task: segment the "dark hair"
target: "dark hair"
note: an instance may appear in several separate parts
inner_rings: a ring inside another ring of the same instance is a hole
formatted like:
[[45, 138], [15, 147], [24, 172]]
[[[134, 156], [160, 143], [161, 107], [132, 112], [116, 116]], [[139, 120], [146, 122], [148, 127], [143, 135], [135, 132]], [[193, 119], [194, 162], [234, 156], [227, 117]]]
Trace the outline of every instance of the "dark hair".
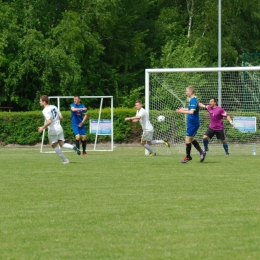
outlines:
[[80, 99], [80, 96], [78, 95], [74, 95], [74, 98], [77, 97]]
[[40, 98], [41, 100], [47, 104], [49, 104], [49, 99], [47, 95], [42, 95]]
[[217, 104], [217, 100], [214, 98], [209, 99], [212, 100]]

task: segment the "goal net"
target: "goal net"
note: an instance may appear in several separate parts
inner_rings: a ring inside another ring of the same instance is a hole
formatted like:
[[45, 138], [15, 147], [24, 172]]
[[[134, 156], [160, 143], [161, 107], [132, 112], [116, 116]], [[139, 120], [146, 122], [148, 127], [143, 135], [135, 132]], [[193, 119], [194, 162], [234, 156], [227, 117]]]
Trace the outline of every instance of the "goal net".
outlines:
[[[113, 96], [80, 96], [81, 102], [83, 104], [88, 108], [88, 117], [85, 123], [86, 130], [87, 134], [87, 147], [86, 151], [113, 151], [114, 146], [113, 133]], [[69, 142], [75, 145], [75, 136], [73, 135], [71, 123], [71, 115], [64, 117], [64, 111], [70, 111], [70, 105], [73, 101], [74, 96], [49, 96], [49, 104], [56, 105], [63, 115], [63, 118], [61, 122], [62, 128], [63, 126], [65, 140], [67, 141], [70, 135]], [[44, 130], [42, 134], [42, 138], [40, 150], [41, 153], [48, 153], [53, 152], [48, 142], [47, 131]], [[93, 98], [99, 105], [98, 113], [94, 113], [88, 106], [90, 99], [93, 103]], [[71, 151], [67, 149], [62, 150], [65, 152]], [[70, 121], [68, 122], [65, 125], [65, 121]], [[104, 105], [107, 107], [104, 109]], [[49, 145], [43, 145], [47, 143]]]
[[[232, 128], [229, 122], [225, 118], [224, 121], [226, 139], [229, 145], [229, 150], [230, 154], [252, 154], [252, 148], [259, 144], [260, 140], [259, 118], [260, 106], [260, 67], [230, 67], [226, 68], [213, 68], [169, 69], [146, 69], [145, 108], [149, 112], [150, 120], [155, 129], [154, 139], [163, 139], [169, 141], [171, 146], [170, 149], [164, 149], [158, 144], [156, 148], [160, 154], [168, 154], [185, 153], [186, 115], [174, 112], [178, 107], [188, 107], [188, 102], [185, 92], [186, 87], [190, 85], [195, 87], [195, 93], [201, 103], [208, 104], [210, 99], [214, 98], [218, 101], [218, 105], [224, 108], [234, 121], [236, 127]], [[203, 148], [202, 138], [209, 125], [209, 113], [205, 110], [200, 110], [200, 127], [197, 133], [196, 138]], [[221, 143], [214, 136], [209, 143], [209, 153], [225, 154]], [[165, 115], [165, 121], [160, 123], [157, 119], [159, 115]]]

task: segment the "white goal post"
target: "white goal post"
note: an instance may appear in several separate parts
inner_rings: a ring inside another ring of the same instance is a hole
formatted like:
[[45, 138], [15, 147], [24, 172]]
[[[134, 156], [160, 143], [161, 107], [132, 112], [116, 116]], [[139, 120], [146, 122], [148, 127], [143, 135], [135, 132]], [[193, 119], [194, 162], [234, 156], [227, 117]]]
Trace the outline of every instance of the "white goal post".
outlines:
[[[94, 144], [87, 144], [87, 151], [113, 151], [114, 147], [113, 130], [113, 96], [80, 96], [80, 98], [83, 104], [84, 104], [84, 99], [98, 99], [100, 100], [98, 117], [93, 119], [88, 118], [89, 122], [89, 128], [85, 130], [87, 130], [87, 135], [90, 134], [91, 127], [92, 125], [92, 129], [94, 136], [95, 134], [95, 139]], [[50, 105], [52, 100], [60, 111], [61, 107], [61, 100], [64, 99], [71, 99], [71, 104], [73, 101], [74, 96], [49, 96], [50, 103]], [[108, 99], [110, 102], [110, 118], [106, 118], [102, 117], [102, 111], [104, 99]], [[49, 153], [54, 151], [48, 147], [48, 148], [44, 149], [44, 146], [45, 128], [42, 134], [42, 138], [40, 150], [40, 153]], [[110, 136], [110, 140], [109, 144], [104, 143], [102, 142], [98, 142], [98, 137], [102, 135], [109, 136]], [[106, 128], [109, 124], [109, 131], [102, 131], [102, 126], [104, 122], [104, 120], [106, 124]], [[66, 140], [66, 131], [64, 134]], [[70, 111], [70, 107], [69, 106], [68, 111]], [[64, 152], [68, 151], [69, 150], [64, 150]]]
[[[231, 147], [229, 152], [232, 154], [240, 153], [247, 154], [252, 153], [252, 146], [257, 145], [260, 140], [260, 130], [258, 126], [258, 120], [260, 109], [260, 65], [253, 67], [235, 67], [207, 68], [145, 69], [145, 109], [149, 112], [151, 122], [155, 128], [154, 139], [163, 139], [169, 141], [171, 148], [167, 150], [163, 149], [159, 153], [183, 153], [185, 149], [184, 143], [186, 123], [186, 115], [174, 112], [177, 108], [187, 106], [188, 102], [185, 94], [185, 90], [187, 86], [191, 85], [195, 87], [196, 95], [201, 103], [207, 104], [211, 98], [215, 98], [228, 113], [236, 122], [235, 128], [230, 127], [230, 124], [224, 118], [224, 122], [227, 140]], [[200, 115], [201, 124], [196, 137], [202, 146], [202, 138], [209, 125], [209, 116], [207, 110], [201, 110]], [[222, 146], [214, 137], [210, 142], [209, 147], [214, 144], [214, 150], [223, 150]], [[166, 120], [162, 123], [158, 122], [157, 117], [164, 114]], [[221, 75], [221, 81], [219, 85], [219, 81], [219, 72]]]

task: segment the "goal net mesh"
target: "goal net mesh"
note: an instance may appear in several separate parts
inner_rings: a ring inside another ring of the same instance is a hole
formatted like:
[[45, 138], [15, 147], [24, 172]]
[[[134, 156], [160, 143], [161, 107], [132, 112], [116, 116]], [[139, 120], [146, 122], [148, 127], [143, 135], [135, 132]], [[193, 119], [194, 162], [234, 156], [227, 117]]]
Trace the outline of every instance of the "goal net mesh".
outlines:
[[[221, 95], [219, 94], [218, 79], [218, 71], [192, 72], [149, 72], [149, 91], [148, 99], [150, 119], [155, 128], [154, 139], [163, 139], [169, 141], [171, 146], [170, 149], [164, 149], [159, 144], [156, 148], [159, 154], [168, 154], [185, 153], [186, 114], [177, 114], [175, 110], [180, 107], [188, 107], [188, 101], [185, 92], [186, 87], [190, 85], [195, 87], [196, 95], [200, 102], [207, 105], [212, 97], [219, 101], [217, 97], [221, 97], [221, 105], [231, 117], [252, 118], [256, 117], [256, 131], [250, 132], [241, 132], [241, 129], [231, 127], [230, 123], [224, 118], [224, 122], [226, 137], [229, 147], [230, 154], [252, 154], [252, 146], [257, 145], [260, 139], [260, 135], [258, 115], [260, 110], [260, 71], [251, 71], [246, 69], [243, 71], [221, 71]], [[197, 133], [196, 138], [203, 148], [202, 138], [210, 123], [208, 111], [204, 110], [200, 110], [200, 127]], [[216, 153], [225, 154], [222, 144], [214, 136], [209, 143], [209, 153]], [[157, 120], [159, 115], [165, 115], [165, 121], [161, 123]]]

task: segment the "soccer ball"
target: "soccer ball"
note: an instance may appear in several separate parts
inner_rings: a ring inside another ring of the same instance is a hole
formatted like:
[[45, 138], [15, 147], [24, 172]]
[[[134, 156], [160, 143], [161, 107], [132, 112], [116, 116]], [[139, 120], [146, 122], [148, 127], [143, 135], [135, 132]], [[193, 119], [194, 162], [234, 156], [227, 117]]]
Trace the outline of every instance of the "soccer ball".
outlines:
[[158, 121], [159, 122], [164, 122], [165, 120], [165, 116], [161, 115], [160, 116], [159, 115], [157, 119]]

